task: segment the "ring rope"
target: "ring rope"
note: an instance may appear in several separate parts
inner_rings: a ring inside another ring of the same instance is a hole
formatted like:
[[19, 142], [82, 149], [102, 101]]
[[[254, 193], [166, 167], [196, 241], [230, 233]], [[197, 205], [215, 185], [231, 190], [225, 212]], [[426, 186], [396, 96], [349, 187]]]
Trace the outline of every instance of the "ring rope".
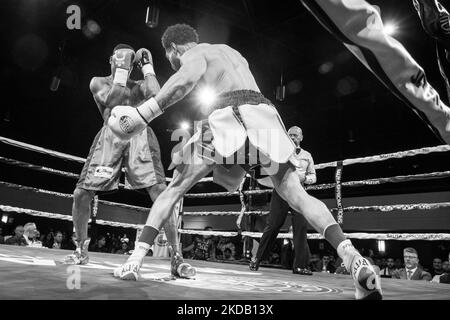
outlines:
[[74, 178], [78, 179], [79, 175], [74, 173], [68, 172], [36, 165], [24, 162], [7, 158], [0, 156], [0, 162], [6, 163], [8, 164], [26, 168], [42, 172], [50, 173], [53, 174], [66, 177]]
[[[353, 213], [365, 211], [382, 212], [402, 211], [421, 210], [433, 210], [443, 208], [450, 208], [450, 202], [442, 202], [440, 203], [428, 203], [406, 204], [387, 205], [377, 206], [356, 206], [344, 207], [343, 210], [345, 212], [353, 212]], [[198, 212], [193, 211], [189, 212], [184, 212], [183, 215], [190, 216], [200, 216], [215, 215], [228, 216], [239, 215], [242, 213], [239, 211], [204, 211]], [[245, 214], [267, 215], [270, 211], [246, 211]], [[331, 208], [330, 211], [337, 211], [337, 208]]]
[[[0, 181], [0, 185], [4, 185], [8, 187], [20, 190], [29, 191], [36, 193], [47, 194], [65, 198], [73, 198], [73, 194], [69, 194], [51, 191], [43, 189], [40, 189], [32, 187], [20, 185], [2, 181]], [[148, 208], [137, 206], [120, 203], [112, 202], [104, 200], [98, 200], [98, 204], [99, 203], [112, 206], [116, 206], [121, 208], [130, 209], [143, 212], [149, 212], [151, 208]]]
[[[358, 239], [394, 240], [450, 240], [450, 233], [343, 233], [347, 238]], [[261, 238], [264, 233], [258, 232], [252, 232], [244, 231], [240, 233], [239, 232], [217, 231], [194, 230], [180, 229], [180, 233], [195, 235], [208, 235], [213, 236], [234, 237], [240, 234], [242, 236], [248, 236], [254, 238]], [[308, 233], [307, 238], [312, 240], [325, 238], [319, 233]], [[279, 233], [277, 238], [284, 239], [293, 239], [293, 233]]]
[[[184, 213], [183, 211], [183, 216], [207, 216], [211, 215], [220, 216], [239, 216], [243, 213], [240, 211], [198, 211], [200, 212], [194, 211], [185, 211]], [[244, 211], [244, 215], [253, 215], [251, 214], [258, 215], [266, 215], [270, 212], [268, 211]]]
[[[49, 168], [24, 162], [17, 160], [6, 158], [0, 156], [0, 162], [3, 162], [11, 165], [15, 165], [33, 170], [39, 171], [40, 172], [44, 172], [57, 175], [60, 176], [72, 178], [79, 179], [80, 175], [70, 172], [63, 171], [51, 168]], [[125, 188], [125, 184], [119, 183], [119, 188], [121, 189]]]
[[[445, 152], [450, 150], [450, 146], [446, 145], [440, 145], [442, 146], [430, 147], [366, 157], [342, 160], [343, 165], [349, 165], [357, 163], [365, 163], [388, 160], [389, 159], [407, 157], [435, 152]], [[388, 212], [398, 210], [406, 211], [413, 210], [427, 210], [450, 207], [450, 202], [445, 203], [419, 204], [408, 204], [381, 206], [351, 207], [343, 208], [347, 212], [373, 211]], [[65, 159], [84, 163], [85, 159], [20, 142], [11, 139], [0, 137], [0, 142], [16, 146]], [[69, 175], [73, 177], [78, 175], [54, 169], [37, 166], [23, 162], [2, 157], [0, 157], [1, 161], [8, 163], [65, 176]], [[410, 180], [411, 176], [399, 176], [397, 177], [365, 180], [356, 182], [344, 182], [341, 186], [352, 186], [384, 183], [385, 182], [397, 182]], [[60, 215], [33, 210], [6, 206], [0, 206], [0, 210], [7, 211], [15, 211], [22, 210], [22, 212], [37, 215], [46, 215], [55, 217], [59, 216], [65, 220], [71, 220], [71, 216]], [[127, 224], [100, 220], [96, 223], [114, 226], [119, 226], [139, 228], [137, 225]], [[236, 193], [242, 198], [243, 194], [248, 194], [267, 193], [272, 190], [259, 190], [241, 191]], [[417, 179], [422, 179], [430, 177], [429, 175], [436, 174], [433, 178], [447, 176], [445, 171], [444, 173], [433, 173], [429, 174], [415, 175]], [[328, 167], [337, 167], [338, 161], [321, 164], [317, 164], [315, 169], [320, 169]], [[225, 214], [236, 214], [243, 216], [243, 209], [239, 212], [225, 212]], [[328, 188], [334, 188], [336, 184], [322, 185]], [[242, 235], [250, 235], [251, 233], [242, 232]], [[211, 177], [199, 181], [205, 180], [212, 181]], [[235, 195], [228, 193], [215, 193], [220, 194]], [[254, 213], [249, 211], [244, 214], [250, 214]], [[260, 211], [261, 214], [267, 214], [266, 212]], [[318, 188], [321, 185], [311, 186]], [[190, 212], [191, 216], [197, 213]], [[198, 198], [201, 194], [196, 194]], [[207, 212], [201, 214], [211, 214]], [[330, 210], [337, 210], [335, 208]]]
[[[398, 152], [358, 158], [347, 159], [343, 160], [343, 165], [349, 165], [359, 163], [365, 163], [381, 161], [396, 158], [411, 157], [411, 156], [427, 154], [437, 152], [445, 152], [450, 151], [450, 145], [439, 145], [432, 147], [427, 147]], [[86, 159], [40, 147], [18, 141], [0, 136], [0, 142], [11, 145], [46, 154], [68, 160], [78, 161], [76, 162], [84, 163]], [[316, 170], [317, 170], [329, 167], [336, 167], [337, 161], [314, 165]], [[210, 177], [208, 181], [213, 181]]]
[[0, 142], [18, 147], [29, 150], [38, 152], [44, 154], [50, 155], [56, 157], [66, 160], [70, 160], [75, 161], [81, 163], [85, 163], [86, 159], [68, 154], [60, 152], [55, 151], [41, 147], [21, 142], [15, 140], [0, 136]]
[[[354, 213], [363, 211], [384, 212], [400, 211], [423, 210], [433, 210], [443, 208], [450, 208], [450, 202], [442, 202], [438, 203], [428, 203], [406, 204], [387, 205], [379, 206], [352, 206], [344, 208], [344, 212], [350, 212]], [[337, 209], [333, 207], [332, 211], [336, 211]]]
[[[442, 172], [435, 172], [422, 174], [398, 176], [383, 178], [379, 178], [356, 181], [343, 182], [341, 186], [350, 187], [357, 187], [367, 185], [376, 185], [389, 182], [393, 182], [393, 183], [418, 180], [444, 178], [450, 176], [450, 171], [446, 171]], [[72, 178], [79, 178], [79, 174], [73, 173], [31, 164], [17, 160], [7, 158], [0, 156], [0, 161], [11, 165], [15, 165], [39, 171]], [[226, 197], [237, 196], [241, 194], [237, 191], [233, 192], [224, 192], [204, 193], [186, 194], [185, 198], [195, 198]], [[327, 184], [323, 184], [306, 186], [305, 190], [320, 190], [331, 189], [335, 187], [337, 183], [331, 183]], [[263, 190], [254, 190], [242, 191], [246, 195], [254, 195], [267, 194], [272, 192], [272, 189], [267, 189]], [[210, 178], [203, 178], [207, 181], [212, 181], [212, 177]], [[121, 183], [119, 187], [124, 189], [125, 185]]]
[[[438, 179], [443, 178], [450, 177], [450, 171], [446, 171], [442, 172], [434, 172], [421, 174], [409, 175], [404, 175], [391, 177], [381, 178], [376, 178], [364, 180], [342, 182], [341, 185], [344, 187], [357, 187], [371, 185], [377, 185], [385, 183], [396, 183], [432, 179]], [[203, 193], [193, 193], [184, 195], [187, 198], [198, 198], [223, 197], [238, 196], [240, 192], [234, 191], [236, 192], [225, 192]], [[305, 190], [322, 190], [331, 189], [335, 187], [337, 183], [330, 183], [326, 184], [310, 185], [305, 186]], [[242, 191], [246, 195], [259, 195], [272, 193], [272, 189], [264, 189], [262, 190], [252, 190]]]
[[[42, 172], [53, 174], [60, 176], [78, 179], [80, 175], [70, 172], [68, 172], [36, 165], [21, 161], [7, 158], [0, 156], [0, 162], [1, 162]], [[236, 192], [221, 192], [209, 193], [187, 194], [184, 196], [187, 198], [203, 198], [225, 196], [237, 196], [240, 194], [237, 190]], [[322, 185], [311, 186], [306, 189], [308, 190], [329, 189], [333, 188], [336, 184], [324, 184]], [[245, 195], [256, 194], [269, 193], [272, 191], [260, 190], [253, 190], [251, 191], [244, 191]], [[211, 182], [213, 178], [208, 176], [207, 178], [203, 178], [200, 182]], [[120, 187], [124, 188], [124, 185], [120, 183]], [[171, 181], [171, 178], [166, 178], [167, 181]]]
[[[67, 215], [42, 211], [35, 210], [16, 207], [10, 206], [0, 205], [0, 210], [6, 212], [15, 212], [22, 213], [34, 216], [63, 220], [72, 221], [72, 215]], [[144, 225], [140, 225], [125, 223], [102, 220], [96, 219], [96, 223], [98, 224], [111, 226], [116, 227], [132, 228], [137, 229], [141, 229]]]
[[[440, 203], [429, 203], [407, 204], [402, 204], [378, 206], [352, 206], [343, 208], [344, 212], [359, 212], [363, 211], [382, 212], [391, 212], [397, 210], [401, 211], [420, 210], [431, 210], [450, 207], [450, 202], [444, 202]], [[68, 194], [51, 191], [25, 186], [23, 186], [6, 182], [0, 181], [0, 185], [3, 185], [20, 190], [31, 191], [37, 193], [44, 193], [66, 198], [73, 198], [73, 194]], [[206, 216], [210, 215], [225, 216], [238, 216], [242, 214], [242, 211], [202, 211], [200, 212], [183, 212], [183, 216]], [[117, 206], [123, 208], [136, 210], [144, 212], [148, 212], [150, 208], [141, 207], [102, 200], [98, 202], [107, 205]], [[267, 215], [269, 211], [245, 211], [244, 215]], [[336, 208], [332, 208], [331, 211], [337, 210]]]
[[[418, 155], [422, 155], [437, 152], [445, 152], [450, 151], [450, 145], [440, 145], [433, 147], [428, 147], [403, 151], [392, 153], [356, 158], [347, 159], [343, 160], [343, 165], [350, 165], [360, 163], [367, 163], [374, 162], [383, 161], [396, 158], [410, 157]], [[337, 167], [337, 161], [330, 162], [321, 164], [314, 165], [316, 170], [325, 168], [330, 167]]]
[[[72, 160], [81, 163], [85, 163], [86, 159], [68, 154], [48, 149], [25, 143], [21, 142], [15, 140], [0, 136], [0, 142], [22, 148], [27, 150], [34, 151], [66, 160]], [[37, 166], [16, 160], [9, 159], [1, 157], [8, 161], [3, 161], [11, 164], [15, 164], [19, 166], [46, 172], [58, 174], [56, 171], [60, 171], [61, 175], [66, 176], [75, 177], [73, 173], [67, 173], [67, 175], [63, 174], [66, 172], [48, 168], [46, 168]], [[208, 177], [200, 180], [199, 182], [212, 182], [214, 177]], [[171, 181], [171, 178], [166, 178], [166, 181]], [[76, 178], [80, 177], [77, 174]], [[39, 168], [43, 169], [45, 170], [40, 170]]]
[[[450, 240], [450, 234], [446, 233], [376, 233], [346, 233], [344, 234], [347, 238], [360, 239], [396, 240]], [[35, 216], [71, 221], [73, 216], [21, 208], [9, 206], [0, 205], [0, 210], [7, 212], [16, 212], [23, 213]], [[233, 237], [238, 235], [258, 238], [262, 237], [262, 233], [250, 232], [245, 231], [241, 232], [206, 231], [202, 230], [197, 230], [179, 229], [178, 232], [186, 234], [211, 235]], [[126, 223], [114, 222], [103, 220], [96, 220], [97, 224], [119, 227], [130, 228], [141, 230], [143, 225], [130, 224]], [[308, 233], [308, 239], [323, 239], [322, 235], [318, 233]], [[285, 238], [292, 239], [292, 233], [282, 233], [277, 236], [277, 238]]]

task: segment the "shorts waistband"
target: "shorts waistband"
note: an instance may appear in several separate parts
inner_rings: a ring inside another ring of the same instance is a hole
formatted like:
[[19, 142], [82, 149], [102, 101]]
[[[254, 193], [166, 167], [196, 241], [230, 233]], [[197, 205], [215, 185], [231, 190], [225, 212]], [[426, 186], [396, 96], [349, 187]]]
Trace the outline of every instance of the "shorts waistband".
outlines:
[[269, 105], [273, 105], [269, 99], [265, 98], [262, 93], [251, 90], [234, 90], [236, 91], [231, 91], [223, 93], [219, 95], [215, 104], [215, 109], [219, 109], [224, 108], [228, 106], [232, 106], [235, 107], [246, 104], [251, 104], [255, 105], [263, 103]]

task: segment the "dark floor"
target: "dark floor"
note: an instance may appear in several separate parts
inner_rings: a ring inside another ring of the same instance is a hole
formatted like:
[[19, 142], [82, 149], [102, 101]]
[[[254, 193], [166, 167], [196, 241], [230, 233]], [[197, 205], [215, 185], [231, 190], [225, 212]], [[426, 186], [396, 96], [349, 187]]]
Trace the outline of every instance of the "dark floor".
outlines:
[[[246, 265], [227, 264], [201, 261], [190, 261], [197, 269], [198, 274], [195, 280], [180, 279], [167, 281], [160, 280], [169, 276], [169, 259], [146, 258], [142, 270], [143, 279], [137, 282], [123, 281], [112, 277], [112, 270], [126, 260], [126, 256], [98, 253], [92, 253], [89, 265], [78, 267], [62, 265], [58, 263], [70, 251], [41, 248], [31, 248], [0, 245], [0, 276], [1, 282], [0, 299], [64, 299], [167, 299], [210, 300], [233, 299], [258, 300], [286, 300], [321, 299], [334, 300], [354, 298], [353, 284], [350, 276], [316, 273], [312, 276], [297, 276], [288, 270], [268, 268], [262, 268], [257, 272], [251, 272]], [[450, 285], [390, 279], [382, 279], [384, 299], [410, 299], [433, 300], [450, 298]]]

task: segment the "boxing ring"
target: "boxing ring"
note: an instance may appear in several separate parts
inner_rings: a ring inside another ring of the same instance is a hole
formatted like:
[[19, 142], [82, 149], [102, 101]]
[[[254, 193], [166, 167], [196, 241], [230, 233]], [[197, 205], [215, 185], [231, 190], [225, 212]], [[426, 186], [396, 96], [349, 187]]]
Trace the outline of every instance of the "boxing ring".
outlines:
[[[114, 299], [229, 300], [315, 300], [341, 300], [354, 299], [354, 286], [350, 276], [315, 272], [313, 276], [295, 276], [290, 270], [261, 267], [257, 272], [250, 271], [247, 265], [226, 262], [194, 261], [188, 261], [198, 269], [196, 279], [183, 279], [169, 280], [170, 268], [169, 258], [146, 257], [142, 269], [142, 280], [137, 282], [120, 281], [112, 276], [112, 270], [127, 259], [122, 255], [91, 252], [89, 265], [81, 266], [67, 266], [60, 263], [67, 250], [0, 245], [0, 276], [2, 280], [0, 299]], [[342, 182], [342, 173], [345, 166], [382, 161], [450, 151], [450, 145], [439, 146], [326, 163], [315, 165], [316, 170], [335, 168], [335, 183], [307, 186], [306, 190], [321, 190], [334, 189], [336, 207], [331, 209], [339, 223], [344, 224], [344, 215], [365, 212], [401, 213], [407, 216], [419, 211], [429, 211], [450, 207], [450, 202], [444, 202], [344, 207], [342, 201], [342, 188], [434, 179], [450, 178], [450, 171]], [[73, 195], [0, 181], [0, 211], [20, 213], [39, 217], [71, 221], [70, 206], [64, 210], [57, 206], [51, 211], [29, 207], [30, 198], [42, 198], [46, 202], [63, 200], [71, 204]], [[246, 176], [237, 192], [187, 193], [184, 198], [240, 197], [241, 211], [217, 211], [183, 212], [183, 205], [179, 206], [180, 218], [191, 216], [236, 216], [236, 231], [211, 231], [179, 229], [179, 233], [232, 237], [238, 235], [257, 239], [263, 234], [240, 229], [244, 216], [267, 215], [267, 211], [247, 210], [246, 196], [271, 193], [271, 189], [261, 190], [244, 190], [244, 182], [251, 177]], [[101, 200], [95, 197], [92, 204], [91, 222], [101, 225], [136, 229], [138, 235], [144, 224], [149, 208], [141, 207]], [[413, 299], [427, 300], [448, 299], [450, 286], [445, 284], [381, 278], [384, 299]], [[378, 233], [359, 232], [345, 234], [349, 239], [369, 239], [405, 241], [414, 240], [450, 240], [450, 233]], [[0, 143], [56, 157], [61, 159], [83, 163], [85, 159], [65, 154], [6, 138], [0, 136]], [[78, 178], [77, 174], [45, 167], [0, 156], [0, 161], [6, 164], [70, 178]], [[319, 233], [309, 233], [308, 239], [324, 239]], [[280, 233], [278, 237], [292, 239], [292, 233]], [[213, 178], [204, 178], [201, 182], [211, 183]], [[22, 199], [20, 206], [16, 199]]]

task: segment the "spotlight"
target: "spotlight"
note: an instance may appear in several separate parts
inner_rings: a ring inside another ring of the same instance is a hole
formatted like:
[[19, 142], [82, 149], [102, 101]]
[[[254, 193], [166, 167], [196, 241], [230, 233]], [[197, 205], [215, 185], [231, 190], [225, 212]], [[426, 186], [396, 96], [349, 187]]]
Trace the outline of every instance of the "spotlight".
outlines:
[[380, 253], [384, 253], [385, 251], [385, 241], [383, 240], [378, 240], [378, 250]]
[[184, 130], [186, 130], [190, 129], [190, 124], [188, 122], [184, 121], [180, 123], [180, 128]]
[[157, 1], [150, 1], [153, 2], [148, 5], [150, 6], [147, 6], [146, 17], [145, 21], [146, 25], [150, 28], [155, 28], [158, 26], [159, 18], [159, 13], [160, 11], [157, 5]]
[[387, 22], [386, 24], [385, 22], [383, 29], [386, 34], [391, 36], [396, 33], [396, 32], [398, 28], [396, 24], [391, 22]]
[[6, 224], [8, 221], [8, 215], [4, 214], [5, 215], [2, 215], [1, 221]]
[[209, 87], [205, 87], [201, 89], [200, 90], [198, 94], [198, 98], [202, 105], [208, 106], [212, 105], [216, 98], [216, 95], [213, 89]]
[[54, 75], [51, 82], [50, 86], [50, 90], [55, 92], [56, 91], [58, 90], [60, 82], [61, 82], [61, 79], [59, 74], [55, 75]]
[[319, 73], [324, 74], [328, 73], [333, 70], [334, 64], [331, 62], [325, 62], [319, 66]]
[[100, 34], [101, 30], [101, 28], [98, 24], [98, 23], [93, 20], [88, 20], [86, 24], [83, 27], [83, 33], [87, 38], [92, 39], [99, 34]]
[[278, 101], [282, 101], [285, 99], [286, 95], [286, 88], [283, 83], [283, 73], [281, 73], [280, 80], [280, 85], [276, 87], [276, 100]]

